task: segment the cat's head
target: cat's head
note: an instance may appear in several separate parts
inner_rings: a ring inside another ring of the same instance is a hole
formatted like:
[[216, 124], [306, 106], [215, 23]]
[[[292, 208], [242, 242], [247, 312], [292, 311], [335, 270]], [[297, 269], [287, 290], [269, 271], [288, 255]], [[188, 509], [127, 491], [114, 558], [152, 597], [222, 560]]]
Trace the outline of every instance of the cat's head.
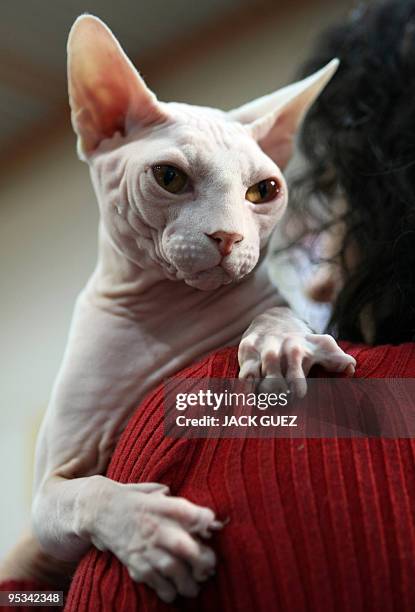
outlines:
[[282, 172], [292, 153], [294, 136], [305, 113], [336, 70], [337, 60], [308, 78], [229, 112], [177, 103], [161, 103], [148, 88], [108, 28], [97, 18], [87, 15], [77, 19], [70, 33], [68, 44], [68, 77], [72, 122], [78, 137], [78, 154], [90, 164], [92, 179], [99, 203], [104, 231], [115, 248], [140, 267], [156, 267], [168, 279], [182, 280], [195, 288], [209, 290], [239, 280], [252, 271], [274, 227], [283, 214], [287, 203], [287, 187]]

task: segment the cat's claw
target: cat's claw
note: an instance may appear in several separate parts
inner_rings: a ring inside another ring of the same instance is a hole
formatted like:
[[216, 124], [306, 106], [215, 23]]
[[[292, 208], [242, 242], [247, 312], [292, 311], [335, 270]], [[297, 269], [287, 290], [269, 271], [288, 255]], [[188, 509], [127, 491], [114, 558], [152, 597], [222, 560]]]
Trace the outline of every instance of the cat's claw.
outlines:
[[340, 348], [332, 336], [325, 334], [313, 334], [303, 321], [299, 320], [291, 311], [283, 307], [277, 307], [270, 310], [256, 318], [245, 333], [239, 346], [238, 354], [240, 369], [239, 378], [260, 380], [261, 390], [266, 390], [268, 386], [274, 390], [276, 385], [282, 390], [288, 389], [299, 397], [303, 397], [307, 390], [306, 378], [312, 366], [318, 364], [330, 372], [344, 373], [348, 376], [354, 376], [356, 363], [355, 359]]

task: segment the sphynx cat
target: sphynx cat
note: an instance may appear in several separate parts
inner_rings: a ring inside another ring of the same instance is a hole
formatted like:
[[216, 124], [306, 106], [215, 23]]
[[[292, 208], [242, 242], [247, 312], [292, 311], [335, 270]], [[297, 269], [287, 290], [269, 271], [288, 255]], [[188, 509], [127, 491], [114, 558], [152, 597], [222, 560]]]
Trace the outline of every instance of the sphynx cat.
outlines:
[[78, 138], [78, 154], [89, 166], [100, 210], [98, 264], [77, 300], [66, 350], [37, 443], [33, 519], [34, 531], [45, 551], [59, 559], [76, 562], [91, 545], [113, 552], [127, 568], [131, 577], [152, 587], [164, 601], [172, 601], [176, 595], [196, 596], [200, 583], [214, 572], [215, 555], [203, 540], [222, 525], [212, 510], [170, 495], [167, 487], [158, 483], [120, 484], [103, 476], [115, 445], [128, 420], [144, 395], [165, 379], [193, 361], [218, 348], [239, 343], [240, 377], [281, 377], [303, 394], [306, 374], [315, 362], [335, 371], [353, 371], [354, 361], [328, 336], [314, 334], [288, 307], [268, 279], [266, 245], [271, 233], [287, 206], [287, 187], [282, 172], [292, 153], [293, 139], [303, 116], [337, 68], [337, 59], [309, 78], [229, 112], [183, 104], [159, 102], [143, 81], [108, 28], [99, 19], [85, 14], [74, 23], [68, 40], [68, 81], [73, 125]]

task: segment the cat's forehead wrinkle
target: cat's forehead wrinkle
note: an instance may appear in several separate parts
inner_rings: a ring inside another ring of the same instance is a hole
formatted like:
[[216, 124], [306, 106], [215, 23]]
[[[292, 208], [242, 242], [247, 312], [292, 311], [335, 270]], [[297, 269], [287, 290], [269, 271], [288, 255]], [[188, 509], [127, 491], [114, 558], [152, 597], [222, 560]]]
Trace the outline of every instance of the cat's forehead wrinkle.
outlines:
[[170, 128], [170, 135], [175, 145], [185, 156], [190, 167], [200, 175], [221, 176], [232, 175], [235, 179], [237, 174], [245, 181], [249, 182], [252, 178], [268, 172], [272, 174], [275, 168], [274, 163], [262, 152], [243, 125], [229, 119], [228, 114], [220, 110], [175, 103], [170, 103], [173, 110]]
[[184, 125], [178, 124], [175, 130], [175, 136], [180, 147], [195, 143], [198, 147], [202, 146], [208, 151], [212, 153], [216, 150], [235, 150], [235, 142], [241, 134], [238, 130], [232, 129], [233, 126], [225, 124], [225, 122], [213, 121], [207, 118], [199, 117], [189, 121]]
[[169, 111], [173, 110], [172, 116], [177, 130], [182, 133], [182, 137], [186, 140], [190, 141], [197, 131], [205, 136], [206, 145], [211, 147], [218, 146], [224, 148], [234, 148], [234, 139], [238, 136], [247, 136], [246, 130], [241, 124], [229, 120], [227, 113], [218, 109], [209, 108], [176, 103], [172, 103]]

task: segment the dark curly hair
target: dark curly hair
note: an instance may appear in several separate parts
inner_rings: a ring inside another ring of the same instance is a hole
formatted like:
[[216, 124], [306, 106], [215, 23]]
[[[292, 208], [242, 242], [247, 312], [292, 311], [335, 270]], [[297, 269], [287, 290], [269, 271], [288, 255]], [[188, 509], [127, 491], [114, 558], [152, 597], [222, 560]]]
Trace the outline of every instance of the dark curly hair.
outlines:
[[[340, 215], [346, 230], [336, 260], [340, 262], [344, 278], [344, 285], [336, 299], [329, 327], [340, 338], [353, 341], [363, 341], [361, 314], [369, 309], [374, 328], [373, 343], [398, 343], [415, 340], [415, 0], [389, 0], [369, 3], [356, 9], [344, 24], [331, 28], [321, 36], [312, 56], [303, 67], [300, 76], [311, 74], [336, 56], [341, 62], [338, 72], [311, 109], [304, 123], [299, 140], [300, 149], [306, 160], [305, 166], [293, 180], [291, 187], [293, 214], [304, 223], [308, 232], [318, 232], [339, 220], [339, 214], [333, 203], [339, 193], [344, 196], [347, 210]], [[346, 253], [351, 244], [358, 251], [358, 264], [352, 268], [347, 265]]]

